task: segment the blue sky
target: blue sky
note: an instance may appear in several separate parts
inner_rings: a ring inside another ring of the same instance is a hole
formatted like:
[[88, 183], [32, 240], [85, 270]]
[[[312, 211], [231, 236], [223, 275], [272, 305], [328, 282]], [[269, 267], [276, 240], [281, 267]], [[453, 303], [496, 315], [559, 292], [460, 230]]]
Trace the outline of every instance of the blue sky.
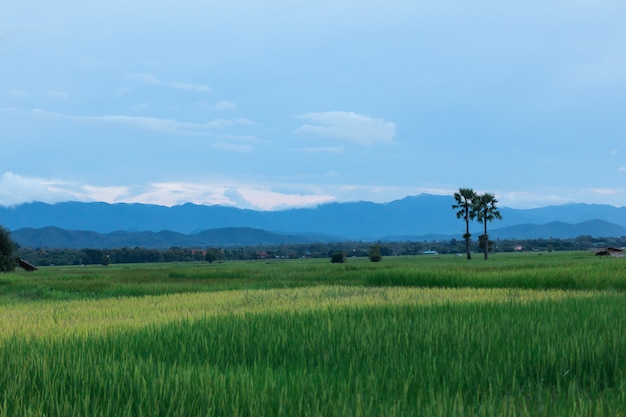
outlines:
[[188, 202], [270, 210], [346, 201], [386, 202], [421, 193], [451, 194], [461, 186], [496, 194], [502, 206], [525, 208], [576, 202], [626, 206], [626, 2], [609, 0], [501, 1], [304, 0], [228, 1], [42, 1], [1, 2], [0, 8], [0, 135], [2, 154], [0, 169], [0, 206], [33, 201], [86, 201], [131, 202], [172, 205]]

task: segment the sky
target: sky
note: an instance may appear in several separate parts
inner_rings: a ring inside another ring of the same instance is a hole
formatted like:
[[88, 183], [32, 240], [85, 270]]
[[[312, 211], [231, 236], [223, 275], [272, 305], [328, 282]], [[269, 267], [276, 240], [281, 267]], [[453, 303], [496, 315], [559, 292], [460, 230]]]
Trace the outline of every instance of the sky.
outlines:
[[449, 196], [462, 187], [495, 194], [501, 207], [528, 208], [575, 202], [626, 206], [626, 3], [621, 0], [561, 0], [547, 1], [351, 0], [107, 1], [63, 0], [55, 1], [0, 1], [0, 206], [12, 206], [27, 202], [93, 201], [175, 205], [187, 203], [230, 206], [259, 210], [278, 210], [336, 202], [367, 201], [382, 203], [424, 193]]

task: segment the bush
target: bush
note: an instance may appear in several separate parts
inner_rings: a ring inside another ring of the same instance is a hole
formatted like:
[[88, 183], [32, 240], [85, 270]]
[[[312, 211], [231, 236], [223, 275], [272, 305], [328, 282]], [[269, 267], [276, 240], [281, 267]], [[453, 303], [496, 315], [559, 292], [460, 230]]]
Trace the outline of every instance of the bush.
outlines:
[[10, 232], [4, 227], [0, 225], [0, 272], [9, 272], [14, 271], [17, 263], [15, 257], [14, 253], [15, 249], [15, 244], [10, 238]]
[[336, 252], [332, 254], [331, 259], [331, 263], [344, 263], [346, 258], [346, 256], [345, 252]]
[[371, 246], [370, 249], [369, 259], [373, 262], [380, 262], [382, 259], [382, 257], [379, 246]]

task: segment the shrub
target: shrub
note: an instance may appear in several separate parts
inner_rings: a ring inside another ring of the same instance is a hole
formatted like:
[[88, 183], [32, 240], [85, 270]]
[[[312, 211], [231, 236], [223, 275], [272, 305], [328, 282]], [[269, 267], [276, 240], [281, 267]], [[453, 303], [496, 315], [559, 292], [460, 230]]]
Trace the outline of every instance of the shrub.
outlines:
[[373, 262], [379, 262], [382, 260], [382, 256], [380, 252], [380, 247], [378, 246], [371, 246], [370, 249], [369, 259]]
[[15, 248], [15, 244], [10, 238], [10, 232], [4, 226], [0, 226], [0, 272], [9, 272], [14, 271], [17, 263], [14, 254]]
[[341, 251], [343, 252], [336, 252], [331, 255], [331, 263], [344, 263], [346, 258], [346, 256], [345, 252]]

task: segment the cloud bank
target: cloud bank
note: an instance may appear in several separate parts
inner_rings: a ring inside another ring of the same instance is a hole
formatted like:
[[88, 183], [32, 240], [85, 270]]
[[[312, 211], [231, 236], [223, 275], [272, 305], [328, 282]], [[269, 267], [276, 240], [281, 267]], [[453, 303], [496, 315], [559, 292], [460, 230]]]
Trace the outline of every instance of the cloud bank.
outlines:
[[220, 205], [261, 210], [274, 210], [297, 207], [306, 207], [335, 201], [335, 196], [324, 193], [283, 192], [273, 190], [271, 186], [247, 184], [217, 179], [205, 182], [157, 182], [144, 185], [124, 186], [106, 186], [64, 181], [50, 180], [20, 176], [11, 172], [5, 172], [0, 179], [0, 206], [8, 207], [37, 201], [51, 204], [66, 201], [121, 203], [138, 203], [171, 206], [189, 203], [208, 205]]
[[145, 84], [154, 85], [164, 85], [171, 88], [182, 90], [192, 91], [196, 92], [209, 93], [212, 91], [211, 87], [206, 85], [200, 84], [194, 84], [186, 82], [176, 81], [168, 82], [164, 83], [157, 77], [149, 73], [130, 73], [126, 75], [127, 79], [141, 83]]
[[296, 129], [294, 133], [304, 136], [348, 142], [365, 146], [370, 146], [376, 144], [386, 144], [393, 143], [396, 126], [393, 122], [388, 122], [382, 119], [362, 115], [352, 112], [332, 111], [330, 112], [314, 112], [302, 114], [299, 117], [315, 124], [306, 124]]

